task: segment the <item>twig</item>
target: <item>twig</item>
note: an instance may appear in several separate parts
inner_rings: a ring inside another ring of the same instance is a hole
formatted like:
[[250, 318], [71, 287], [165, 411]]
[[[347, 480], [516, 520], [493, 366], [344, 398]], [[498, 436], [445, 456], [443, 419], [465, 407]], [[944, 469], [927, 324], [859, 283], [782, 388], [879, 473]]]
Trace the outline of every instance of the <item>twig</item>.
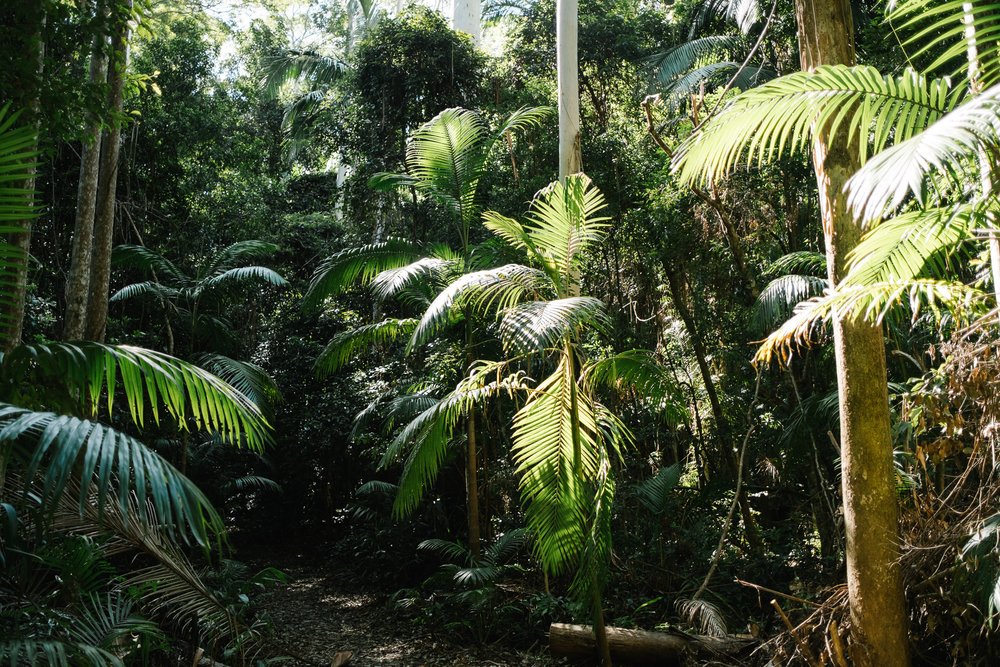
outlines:
[[791, 601], [795, 602], [816, 608], [820, 608], [823, 606], [815, 602], [811, 601], [785, 593], [760, 585], [749, 582], [736, 578], [735, 581], [740, 585], [753, 588], [759, 591], [774, 595], [777, 595]]
[[776, 610], [779, 616], [792, 636], [795, 640], [801, 653], [808, 664], [812, 667], [817, 667], [818, 664], [807, 644], [796, 631], [787, 615], [785, 613], [776, 599], [772, 599], [770, 603], [772, 607]]
[[691, 599], [696, 600], [704, 593], [720, 561], [724, 545], [733, 521], [735, 511], [739, 501], [743, 483], [743, 474], [745, 454], [750, 436], [754, 430], [752, 419], [753, 410], [759, 396], [761, 381], [761, 374], [758, 370], [756, 381], [755, 392], [747, 410], [746, 420], [749, 425], [743, 440], [738, 463], [736, 486], [732, 502], [708, 571], [702, 583]]
[[838, 627], [836, 620], [831, 620], [829, 626], [829, 632], [833, 648], [832, 657], [838, 667], [848, 667], [849, 663], [847, 661], [843, 644], [842, 643]]

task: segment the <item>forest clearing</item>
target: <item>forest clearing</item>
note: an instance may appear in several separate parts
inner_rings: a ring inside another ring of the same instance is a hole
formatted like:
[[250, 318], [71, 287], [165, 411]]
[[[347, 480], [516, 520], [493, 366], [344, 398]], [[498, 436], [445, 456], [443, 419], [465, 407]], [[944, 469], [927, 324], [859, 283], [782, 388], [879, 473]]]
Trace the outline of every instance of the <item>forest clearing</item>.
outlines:
[[679, 665], [844, 667], [991, 666], [1000, 659], [1000, 2], [973, 0], [4, 0], [0, 5], [0, 572], [0, 665], [126, 667]]

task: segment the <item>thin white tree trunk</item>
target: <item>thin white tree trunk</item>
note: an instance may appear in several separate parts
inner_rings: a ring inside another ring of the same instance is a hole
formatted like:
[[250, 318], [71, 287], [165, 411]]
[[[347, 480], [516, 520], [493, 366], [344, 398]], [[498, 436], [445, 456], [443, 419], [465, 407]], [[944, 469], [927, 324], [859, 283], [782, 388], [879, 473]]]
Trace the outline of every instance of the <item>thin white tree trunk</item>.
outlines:
[[556, 14], [557, 66], [559, 125], [559, 179], [564, 180], [566, 176], [582, 171], [580, 128], [577, 31], [578, 15], [578, 0], [557, 0]]
[[467, 33], [472, 37], [474, 42], [479, 43], [481, 35], [481, 15], [482, 11], [481, 0], [452, 0], [452, 26], [454, 30]]
[[[65, 287], [66, 309], [63, 337], [68, 340], [78, 340], [84, 337], [86, 322], [86, 313], [90, 284], [92, 251], [102, 143], [101, 116], [95, 112], [91, 116], [84, 140], [82, 150], [76, 214], [71, 249], [70, 266]], [[94, 37], [89, 72], [89, 80], [92, 85], [104, 85], [107, 75], [107, 38], [102, 32]], [[102, 17], [105, 13], [104, 3], [99, 0], [96, 8], [97, 16]]]

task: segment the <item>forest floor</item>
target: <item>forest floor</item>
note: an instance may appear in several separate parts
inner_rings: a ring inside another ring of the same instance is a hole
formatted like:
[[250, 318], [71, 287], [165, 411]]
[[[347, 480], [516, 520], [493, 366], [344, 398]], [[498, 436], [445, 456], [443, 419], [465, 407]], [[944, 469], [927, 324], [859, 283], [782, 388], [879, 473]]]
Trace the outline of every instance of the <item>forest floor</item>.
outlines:
[[280, 645], [273, 647], [276, 652], [292, 656], [302, 665], [318, 664], [328, 667], [338, 651], [352, 651], [351, 667], [365, 667], [370, 665], [485, 667], [538, 667], [555, 665], [543, 644], [524, 651], [502, 644], [471, 645], [432, 627], [417, 625], [391, 607], [391, 593], [366, 585], [367, 578], [354, 576], [334, 563], [318, 563], [290, 557], [269, 564], [283, 570], [289, 581], [258, 596], [257, 600], [277, 629]]

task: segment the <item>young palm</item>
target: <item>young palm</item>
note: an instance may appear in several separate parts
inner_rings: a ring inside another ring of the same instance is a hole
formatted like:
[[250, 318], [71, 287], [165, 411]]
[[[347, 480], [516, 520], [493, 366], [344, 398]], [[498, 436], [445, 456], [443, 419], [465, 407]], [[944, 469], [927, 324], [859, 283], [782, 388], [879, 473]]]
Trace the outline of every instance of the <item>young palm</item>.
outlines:
[[[438, 471], [454, 425], [477, 404], [501, 394], [525, 394], [525, 401], [513, 418], [513, 453], [529, 527], [535, 537], [535, 551], [547, 574], [574, 573], [572, 590], [591, 604], [600, 645], [606, 649], [600, 600], [602, 573], [610, 552], [610, 519], [615, 487], [611, 464], [631, 437], [627, 428], [597, 399], [597, 388], [602, 385], [635, 392], [655, 408], [677, 410], [672, 384], [648, 352], [632, 351], [597, 361], [587, 361], [580, 344], [583, 337], [607, 330], [611, 320], [601, 300], [581, 294], [581, 276], [586, 254], [605, 237], [604, 198], [585, 176], [578, 174], [552, 184], [536, 195], [525, 224], [491, 211], [484, 214], [484, 225], [506, 243], [527, 256], [528, 264], [514, 264], [465, 274], [437, 296], [414, 329], [409, 345], [421, 345], [447, 326], [456, 313], [495, 313], [507, 359], [478, 363], [456, 389], [409, 424], [394, 444], [415, 440], [404, 468], [399, 497], [403, 503], [414, 503]], [[535, 384], [519, 368], [537, 369], [540, 364], [554, 371]]]
[[[369, 285], [376, 300], [404, 299], [424, 308], [439, 291], [477, 267], [470, 233], [481, 212], [481, 193], [479, 185], [494, 146], [510, 133], [538, 125], [549, 112], [544, 108], [523, 108], [506, 119], [493, 131], [478, 113], [453, 107], [443, 111], [414, 132], [407, 147], [406, 174], [381, 173], [371, 179], [371, 185], [377, 189], [410, 188], [440, 204], [448, 213], [460, 245], [457, 250], [441, 244], [428, 247], [393, 237], [385, 241], [342, 251], [325, 260], [313, 277], [305, 299], [306, 305], [316, 305], [325, 298], [354, 284]], [[390, 318], [374, 324], [363, 326], [334, 338], [318, 359], [317, 366], [323, 373], [333, 372], [360, 350], [375, 344], [384, 344], [411, 334], [417, 320]], [[478, 554], [478, 506], [477, 451], [475, 416], [471, 414], [466, 417], [468, 509], [470, 547]], [[472, 318], [465, 318], [465, 371], [472, 366], [475, 329]], [[401, 500], [397, 503], [397, 513], [413, 508], [409, 501]], [[455, 320], [462, 320], [462, 314], [457, 312]]]
[[230, 338], [233, 327], [220, 312], [225, 299], [239, 293], [252, 283], [279, 286], [287, 285], [283, 277], [268, 267], [248, 263], [272, 254], [278, 249], [274, 244], [256, 240], [236, 242], [200, 262], [193, 273], [186, 272], [165, 257], [143, 246], [121, 245], [114, 249], [113, 260], [118, 267], [137, 269], [150, 276], [149, 280], [126, 285], [111, 296], [111, 302], [142, 298], [147, 298], [163, 309], [168, 339], [168, 352], [173, 355], [175, 344], [172, 321], [180, 320], [190, 338], [189, 353], [198, 352], [201, 343], [217, 337], [223, 340]]

